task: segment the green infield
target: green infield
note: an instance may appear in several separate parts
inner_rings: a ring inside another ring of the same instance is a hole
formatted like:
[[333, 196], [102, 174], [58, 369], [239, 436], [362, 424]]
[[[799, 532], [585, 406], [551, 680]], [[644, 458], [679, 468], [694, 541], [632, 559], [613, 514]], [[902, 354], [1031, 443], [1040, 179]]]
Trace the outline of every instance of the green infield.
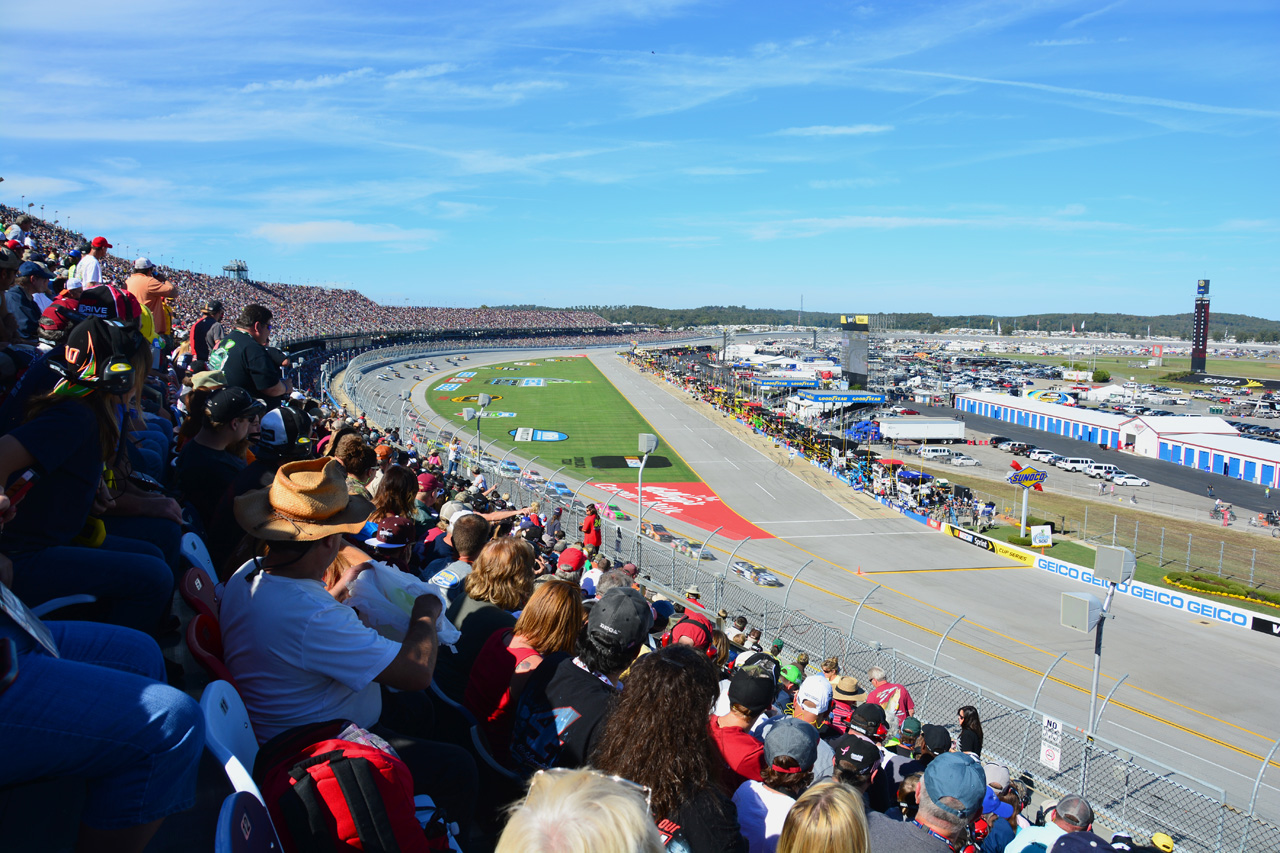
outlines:
[[[639, 461], [637, 451], [638, 434], [656, 431], [586, 357], [568, 357], [470, 367], [424, 384], [426, 401], [433, 411], [462, 426], [462, 437], [472, 439], [477, 421], [465, 422], [462, 416], [464, 407], [479, 409], [474, 399], [480, 394], [489, 394], [492, 400], [479, 424], [485, 447], [499, 457], [512, 447], [524, 458], [540, 457], [534, 467], [546, 476], [562, 465], [578, 479], [590, 477], [603, 482], [634, 479]], [[645, 465], [645, 482], [702, 482], [677, 454], [661, 444]]]

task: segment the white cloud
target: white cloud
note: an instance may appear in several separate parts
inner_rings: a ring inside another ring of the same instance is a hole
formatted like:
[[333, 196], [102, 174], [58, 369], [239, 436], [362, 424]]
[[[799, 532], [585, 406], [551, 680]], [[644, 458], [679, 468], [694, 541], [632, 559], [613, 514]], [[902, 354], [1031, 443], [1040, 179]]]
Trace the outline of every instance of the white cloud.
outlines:
[[845, 189], [874, 187], [898, 182], [896, 178], [884, 177], [880, 178], [870, 177], [816, 180], [808, 182], [811, 189]]
[[485, 206], [470, 203], [446, 201], [439, 201], [437, 205], [437, 215], [442, 218], [449, 219], [464, 219], [484, 213], [492, 209]]
[[431, 65], [407, 69], [387, 75], [386, 80], [393, 83], [397, 82], [437, 77], [457, 70], [457, 66], [450, 63], [436, 63]]
[[780, 136], [807, 137], [848, 136], [886, 132], [894, 129], [892, 125], [859, 124], [848, 126], [834, 126], [824, 125], [805, 127], [796, 127], [777, 131], [773, 135]]
[[738, 176], [762, 173], [765, 170], [759, 169], [729, 167], [691, 167], [680, 170], [685, 174], [693, 176]]
[[1049, 47], [1072, 46], [1094, 44], [1094, 39], [1086, 37], [1051, 40], [1044, 40], [1031, 42], [1030, 45], [1036, 47]]
[[1065, 206], [1055, 212], [1056, 215], [1063, 216], [1077, 216], [1082, 215], [1087, 212], [1087, 208], [1083, 204], [1073, 203]]
[[323, 75], [307, 79], [285, 80], [275, 80], [264, 83], [252, 83], [245, 86], [240, 90], [244, 93], [251, 93], [265, 91], [301, 91], [332, 88], [356, 79], [367, 77], [373, 74], [373, 69], [369, 67], [364, 67], [339, 74]]
[[1125, 0], [1117, 0], [1101, 8], [1084, 14], [1062, 25], [1064, 29], [1068, 29], [1073, 28], [1094, 18], [1104, 14], [1122, 5]]
[[16, 174], [6, 174], [4, 178], [3, 191], [11, 203], [14, 198], [27, 195], [38, 201], [48, 198], [83, 191], [86, 186], [76, 181], [53, 177]]
[[440, 232], [429, 229], [405, 229], [395, 225], [383, 224], [370, 225], [337, 220], [290, 223], [267, 223], [254, 228], [250, 235], [281, 245], [296, 247], [312, 244], [343, 243], [372, 243], [422, 247], [439, 239]]

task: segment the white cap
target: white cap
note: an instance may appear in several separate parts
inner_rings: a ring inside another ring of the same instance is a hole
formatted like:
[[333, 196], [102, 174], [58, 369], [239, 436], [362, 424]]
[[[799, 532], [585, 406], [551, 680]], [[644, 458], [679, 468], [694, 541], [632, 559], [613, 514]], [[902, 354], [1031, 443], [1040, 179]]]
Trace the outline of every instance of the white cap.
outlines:
[[155, 265], [147, 257], [138, 257], [134, 263], [134, 269], [140, 271], [153, 269]]
[[830, 709], [832, 700], [832, 685], [824, 675], [816, 674], [806, 677], [800, 686], [795, 696], [795, 703], [797, 708], [803, 707], [805, 711], [817, 715], [824, 713]]
[[84, 285], [80, 279], [76, 278], [68, 278], [63, 289], [70, 290], [83, 289]]
[[300, 391], [296, 390], [290, 393], [290, 398], [294, 400], [305, 400], [307, 396]]
[[451, 533], [458, 519], [469, 515], [476, 514], [471, 510], [463, 509], [455, 512], [450, 518], [448, 522], [448, 532]]

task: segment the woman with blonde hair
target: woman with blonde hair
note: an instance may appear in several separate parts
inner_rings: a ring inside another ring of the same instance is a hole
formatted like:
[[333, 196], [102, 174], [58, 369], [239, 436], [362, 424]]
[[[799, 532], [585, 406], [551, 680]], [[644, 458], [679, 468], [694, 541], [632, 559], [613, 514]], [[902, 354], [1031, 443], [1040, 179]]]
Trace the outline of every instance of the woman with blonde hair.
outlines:
[[552, 769], [536, 772], [531, 780], [527, 797], [514, 808], [498, 842], [495, 853], [663, 853], [664, 847], [646, 804], [647, 791], [634, 783], [591, 770]]
[[463, 704], [474, 714], [487, 737], [494, 755], [501, 761], [508, 753], [511, 724], [511, 713], [528, 677], [542, 661], [544, 655], [556, 652], [574, 653], [578, 634], [584, 621], [585, 613], [579, 588], [570, 582], [552, 579], [541, 584], [528, 602], [512, 629], [499, 629], [493, 632], [480, 651], [473, 665], [463, 698]]
[[447, 619], [461, 632], [461, 638], [450, 648], [442, 648], [438, 656], [435, 679], [441, 690], [456, 701], [461, 701], [473, 666], [482, 648], [496, 630], [515, 628], [515, 613], [523, 608], [534, 591], [534, 550], [529, 543], [518, 538], [508, 537], [501, 540], [492, 540], [485, 544], [462, 583], [449, 591], [449, 605], [446, 610]]
[[813, 786], [799, 797], [788, 813], [778, 842], [777, 853], [868, 853], [870, 846], [867, 819], [862, 799], [858, 792], [848, 786], [832, 781], [826, 781]]

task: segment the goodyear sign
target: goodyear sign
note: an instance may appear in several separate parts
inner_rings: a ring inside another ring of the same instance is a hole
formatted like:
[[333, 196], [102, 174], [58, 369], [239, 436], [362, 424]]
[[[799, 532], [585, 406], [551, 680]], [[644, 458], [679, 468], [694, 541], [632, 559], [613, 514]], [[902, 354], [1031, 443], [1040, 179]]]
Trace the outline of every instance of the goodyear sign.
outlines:
[[1027, 488], [1037, 488], [1047, 479], [1047, 475], [1044, 471], [1039, 471], [1033, 468], [1028, 467], [1012, 472], [1008, 477], [1009, 483]]
[[877, 394], [861, 391], [803, 391], [800, 395], [802, 399], [825, 403], [837, 403], [882, 404], [886, 402], [886, 397], [882, 394]]
[[761, 388], [809, 388], [815, 386], [817, 379], [766, 378], [754, 379], [754, 384]]

